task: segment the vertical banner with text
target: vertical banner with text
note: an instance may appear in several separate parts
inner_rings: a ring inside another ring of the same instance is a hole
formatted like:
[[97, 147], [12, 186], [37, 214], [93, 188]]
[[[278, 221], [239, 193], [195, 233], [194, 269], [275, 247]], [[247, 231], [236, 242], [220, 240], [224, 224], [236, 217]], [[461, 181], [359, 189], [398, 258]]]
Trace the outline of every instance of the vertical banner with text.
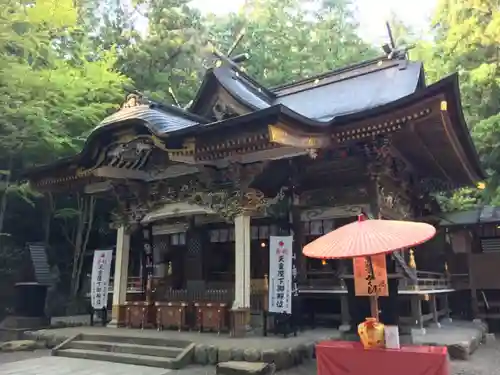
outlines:
[[113, 250], [95, 250], [94, 254], [91, 281], [91, 304], [94, 309], [102, 309], [107, 307], [108, 299], [108, 293]]
[[292, 249], [293, 243], [293, 236], [270, 236], [269, 287], [269, 312], [276, 313], [281, 313], [292, 314], [292, 261], [293, 253]]

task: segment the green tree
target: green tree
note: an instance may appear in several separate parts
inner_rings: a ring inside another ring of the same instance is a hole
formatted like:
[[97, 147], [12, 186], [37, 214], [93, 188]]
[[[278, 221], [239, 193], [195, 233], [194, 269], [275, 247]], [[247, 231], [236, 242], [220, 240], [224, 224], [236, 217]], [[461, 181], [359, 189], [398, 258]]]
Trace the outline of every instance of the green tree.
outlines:
[[233, 54], [249, 53], [251, 57], [245, 68], [250, 75], [266, 85], [278, 85], [364, 60], [378, 53], [360, 39], [357, 33], [358, 26], [351, 12], [348, 1], [338, 0], [323, 1], [318, 5], [318, 1], [280, 0], [248, 0], [240, 13], [217, 17], [213, 15], [205, 21], [212, 41], [222, 52], [229, 50], [238, 31], [245, 27], [246, 34]]
[[115, 71], [116, 57], [111, 50], [97, 59], [88, 59], [85, 54], [71, 48], [67, 42], [75, 39], [71, 36], [78, 34], [77, 13], [71, 0], [41, 0], [27, 6], [24, 2], [2, 0], [0, 11], [0, 168], [4, 177], [1, 191], [0, 212], [0, 234], [8, 217], [8, 202], [13, 200], [15, 194], [24, 197], [26, 202], [35, 205], [34, 199], [28, 199], [29, 194], [25, 185], [19, 185], [15, 182], [18, 171], [34, 164], [43, 164], [67, 154], [73, 154], [80, 150], [85, 135], [101, 121], [104, 116], [122, 100], [124, 95], [122, 86], [128, 82], [127, 78]]
[[203, 70], [200, 49], [205, 43], [201, 16], [198, 11], [189, 7], [189, 0], [146, 0], [138, 4], [146, 10], [142, 13], [148, 20], [148, 32], [146, 36], [135, 34], [133, 43], [121, 50], [120, 59], [117, 66], [120, 71], [132, 79], [134, 88], [144, 93], [153, 100], [178, 104], [187, 105], [192, 98], [201, 81]]
[[476, 146], [489, 177], [484, 191], [461, 189], [453, 193], [450, 198], [455, 203], [444, 206], [459, 208], [458, 202], [467, 202], [467, 207], [474, 199], [476, 204], [493, 203], [500, 203], [499, 179], [500, 167], [499, 141], [500, 123], [499, 119], [500, 103], [500, 4], [498, 0], [439, 0], [432, 23], [433, 42], [420, 42], [415, 54], [425, 61], [427, 80], [433, 81], [441, 78], [455, 71], [459, 72], [463, 107]]

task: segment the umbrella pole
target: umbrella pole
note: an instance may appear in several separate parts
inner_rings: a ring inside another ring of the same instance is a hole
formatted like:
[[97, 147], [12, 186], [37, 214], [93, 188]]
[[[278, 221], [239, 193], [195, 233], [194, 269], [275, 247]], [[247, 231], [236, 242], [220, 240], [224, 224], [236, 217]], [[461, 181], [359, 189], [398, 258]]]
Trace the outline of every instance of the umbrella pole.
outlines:
[[[370, 296], [370, 304], [371, 316], [377, 320], [378, 322], [379, 318], [378, 295], [377, 294]], [[370, 256], [366, 257], [367, 263], [369, 266], [369, 272], [371, 277], [375, 278], [373, 264]]]
[[370, 304], [371, 316], [377, 320], [378, 322], [379, 320], [379, 315], [378, 296], [376, 295], [374, 296], [370, 296]]

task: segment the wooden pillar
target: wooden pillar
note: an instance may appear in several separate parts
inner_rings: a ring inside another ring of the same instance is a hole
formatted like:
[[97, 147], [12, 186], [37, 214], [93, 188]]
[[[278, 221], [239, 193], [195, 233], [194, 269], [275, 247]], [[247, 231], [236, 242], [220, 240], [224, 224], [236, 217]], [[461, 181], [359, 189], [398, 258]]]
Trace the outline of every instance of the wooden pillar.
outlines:
[[232, 314], [231, 335], [239, 337], [245, 335], [246, 327], [249, 322], [250, 314], [250, 298], [251, 286], [250, 263], [251, 238], [250, 234], [251, 230], [250, 221], [250, 216], [242, 214], [236, 217], [234, 221], [235, 225], [235, 295], [232, 310]]
[[432, 326], [435, 327], [440, 328], [441, 326], [439, 322], [438, 308], [437, 303], [437, 299], [436, 294], [431, 294], [430, 297], [429, 304], [430, 302], [430, 307], [432, 315], [433, 322]]
[[449, 296], [448, 293], [444, 293], [443, 295], [443, 299], [445, 312], [445, 318], [442, 320], [446, 322], [451, 322], [452, 320], [450, 314], [449, 300]]
[[471, 245], [468, 249], [467, 259], [468, 273], [468, 282], [470, 291], [471, 305], [471, 309], [472, 319], [479, 319], [479, 306], [477, 293], [477, 289], [475, 283], [475, 278], [473, 270], [472, 261], [472, 247], [475, 246], [475, 242], [471, 240]]
[[421, 331], [419, 332], [425, 333], [423, 322], [422, 306], [421, 301], [420, 295], [412, 295], [411, 298], [411, 311], [414, 327], [416, 329]]
[[351, 324], [350, 326], [351, 318], [349, 310], [349, 303], [348, 296], [346, 295], [342, 295], [340, 300], [341, 304], [341, 325], [338, 329], [342, 332], [347, 332], [351, 330]]
[[184, 270], [185, 270], [186, 286], [188, 289], [192, 289], [200, 291], [204, 290], [205, 286], [205, 282], [203, 276], [203, 261], [202, 242], [201, 233], [191, 226], [186, 235], [187, 249], [187, 253], [185, 257]]
[[300, 211], [296, 205], [298, 202], [293, 201], [292, 204], [291, 211], [292, 227], [294, 239], [293, 244], [293, 251], [296, 257], [296, 266], [297, 272], [296, 279], [299, 284], [305, 284], [307, 281], [307, 260], [302, 251], [303, 247], [306, 245], [305, 240], [303, 222], [302, 224], [301, 218]]
[[125, 310], [123, 306], [126, 301], [126, 297], [128, 276], [128, 271], [130, 248], [130, 236], [126, 231], [125, 226], [120, 226], [117, 231], [114, 278], [112, 312], [112, 319], [108, 326], [113, 327], [117, 327], [125, 323]]

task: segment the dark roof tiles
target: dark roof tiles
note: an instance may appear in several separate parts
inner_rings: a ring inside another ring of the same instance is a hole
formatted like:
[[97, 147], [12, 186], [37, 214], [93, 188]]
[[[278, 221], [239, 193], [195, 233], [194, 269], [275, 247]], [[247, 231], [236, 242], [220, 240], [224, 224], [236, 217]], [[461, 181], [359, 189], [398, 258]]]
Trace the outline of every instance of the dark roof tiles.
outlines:
[[139, 106], [128, 108], [123, 108], [117, 112], [109, 116], [102, 121], [98, 127], [99, 128], [116, 123], [134, 119], [143, 121], [152, 133], [159, 135], [163, 135], [178, 130], [198, 125], [199, 123], [193, 120], [161, 110], [153, 108], [149, 105], [139, 105]]
[[222, 87], [226, 90], [239, 101], [251, 107], [252, 109], [256, 110], [268, 108], [273, 99], [269, 98], [265, 93], [264, 89], [259, 88], [252, 82], [248, 80], [239, 72], [227, 66], [222, 67], [214, 70], [214, 75]]
[[414, 93], [418, 85], [422, 63], [413, 63], [409, 62], [403, 67], [399, 64], [349, 78], [321, 85], [321, 81], [314, 87], [277, 98], [276, 102], [283, 105], [308, 118], [323, 122], [328, 122], [339, 116], [369, 110], [390, 103]]
[[412, 94], [416, 91], [421, 78], [422, 66], [421, 62], [411, 62], [404, 60], [379, 60], [351, 67], [313, 77], [295, 84], [277, 88], [271, 94], [265, 87], [259, 87], [255, 81], [247, 79], [244, 73], [229, 65], [225, 65], [213, 70], [213, 74], [221, 86], [229, 92], [236, 100], [254, 110], [259, 110], [280, 104], [309, 119], [321, 122], [328, 122], [339, 116], [375, 108], [392, 102]]
[[[288, 85], [276, 88], [272, 91], [262, 86], [237, 67], [227, 64], [208, 70], [204, 82], [209, 78], [212, 82], [216, 82], [239, 102], [255, 112], [280, 107], [302, 118], [304, 122], [310, 122], [320, 126], [330, 124], [338, 117], [381, 107], [415, 93], [422, 78], [422, 63], [403, 60], [390, 60], [381, 58], [313, 77]], [[157, 105], [153, 104], [121, 109], [114, 114], [104, 119], [97, 128], [101, 130], [108, 125], [134, 119], [143, 121], [150, 131], [158, 135], [163, 135], [207, 123], [190, 111], [186, 111], [179, 108]], [[214, 86], [205, 84], [200, 89], [197, 98], [202, 100], [213, 93]]]

